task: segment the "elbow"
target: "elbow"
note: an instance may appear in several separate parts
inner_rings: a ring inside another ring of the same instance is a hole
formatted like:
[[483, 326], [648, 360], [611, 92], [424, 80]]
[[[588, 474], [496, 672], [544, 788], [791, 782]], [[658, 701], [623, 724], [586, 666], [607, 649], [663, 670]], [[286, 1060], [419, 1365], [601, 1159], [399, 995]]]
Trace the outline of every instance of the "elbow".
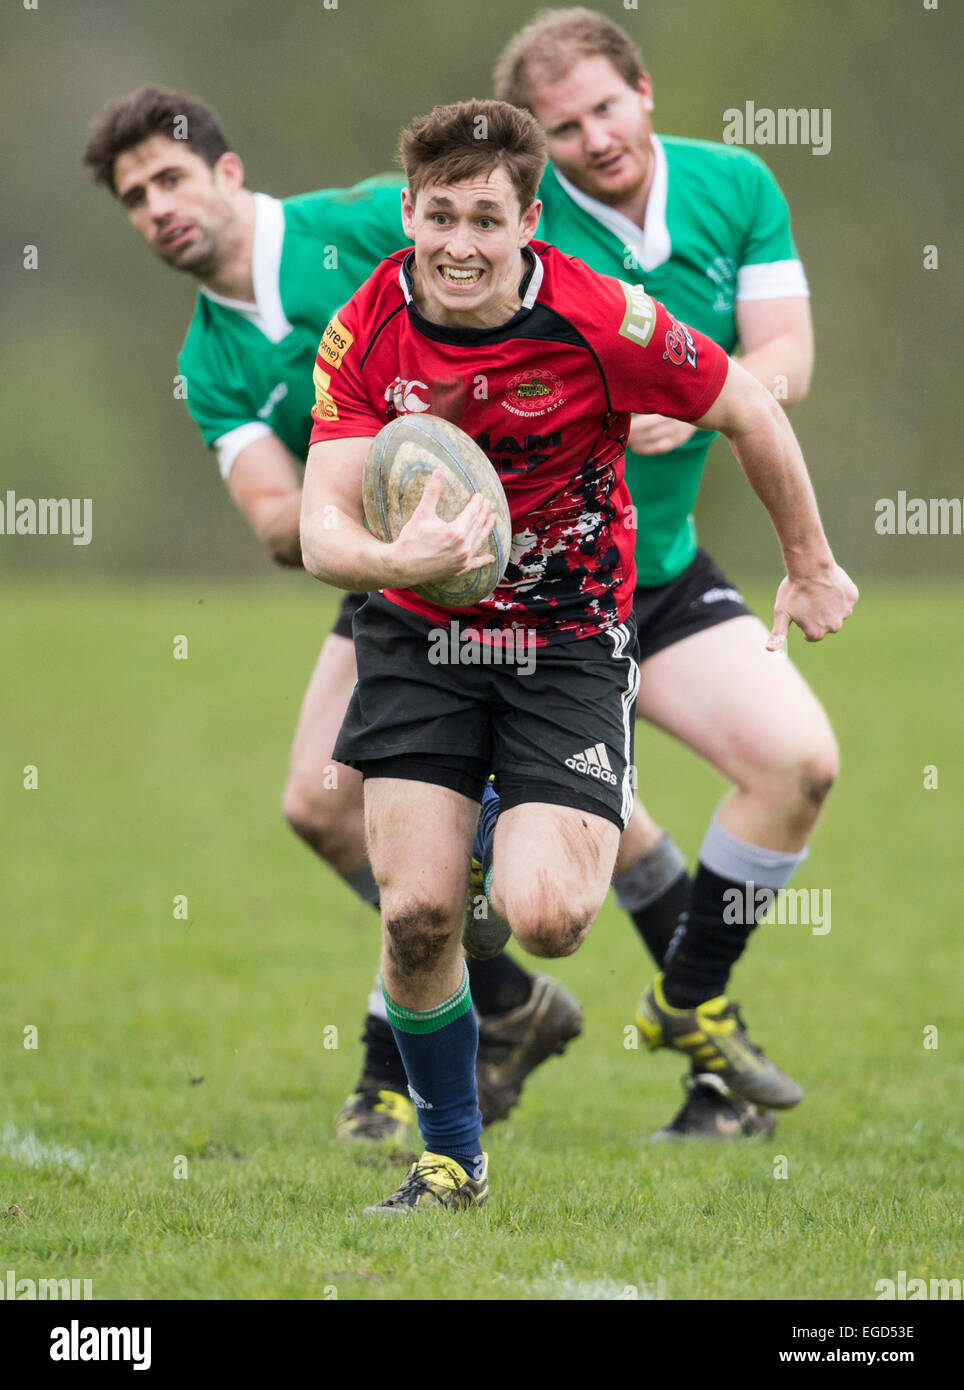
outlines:
[[779, 389], [772, 391], [762, 389], [753, 394], [749, 412], [742, 422], [745, 429], [753, 430], [762, 426], [783, 426], [785, 422], [784, 408], [791, 403], [789, 393], [785, 392], [781, 393]]
[[786, 379], [790, 387], [782, 404], [791, 405], [804, 401], [809, 393], [811, 384], [814, 364], [814, 349], [812, 329], [803, 336], [802, 341], [797, 341], [791, 357], [792, 364]]
[[790, 377], [788, 389], [784, 404], [788, 406], [797, 404], [805, 400], [809, 393], [812, 379], [813, 364], [812, 357], [809, 361], [802, 363], [798, 371]]
[[301, 561], [306, 572], [316, 579], [333, 587], [346, 590], [360, 589], [366, 586], [354, 582], [356, 577], [345, 563], [344, 554], [333, 545], [327, 543], [328, 538], [315, 532], [301, 530]]
[[330, 575], [323, 562], [323, 557], [319, 555], [315, 548], [307, 543], [306, 539], [302, 537], [302, 563], [305, 570], [313, 577], [324, 582], [331, 582]]
[[752, 380], [752, 386], [729, 414], [726, 423], [717, 426], [727, 437], [734, 448], [752, 436], [777, 438], [788, 426], [785, 410], [786, 400], [781, 400], [758, 381]]

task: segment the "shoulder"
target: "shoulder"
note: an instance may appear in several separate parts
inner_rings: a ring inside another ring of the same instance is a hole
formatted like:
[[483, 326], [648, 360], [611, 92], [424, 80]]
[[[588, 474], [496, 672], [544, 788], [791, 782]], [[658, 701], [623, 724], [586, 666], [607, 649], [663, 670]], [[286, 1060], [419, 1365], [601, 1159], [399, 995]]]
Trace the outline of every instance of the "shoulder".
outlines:
[[756, 153], [738, 145], [679, 137], [668, 136], [660, 134], [659, 138], [671, 169], [695, 173], [703, 170], [716, 174], [725, 173], [731, 177], [746, 178], [773, 177], [767, 165]]
[[614, 277], [596, 271], [578, 257], [572, 256], [547, 243], [535, 241], [529, 244], [543, 266], [543, 284], [539, 294], [540, 300], [584, 333], [608, 321], [617, 310], [621, 313], [625, 310], [630, 287]]
[[720, 206], [731, 206], [735, 203], [752, 206], [762, 197], [782, 197], [776, 178], [765, 162], [756, 153], [741, 146], [659, 135], [666, 156], [671, 187], [682, 187], [699, 198]]
[[404, 180], [401, 175], [387, 174], [369, 178], [350, 187], [318, 190], [282, 199], [287, 232], [316, 236], [320, 228], [338, 227], [360, 219], [381, 218], [400, 221], [400, 193]]
[[364, 282], [338, 311], [336, 316], [357, 335], [361, 334], [368, 342], [376, 336], [388, 318], [405, 307], [405, 299], [400, 280], [401, 269], [409, 250], [401, 249], [382, 259]]

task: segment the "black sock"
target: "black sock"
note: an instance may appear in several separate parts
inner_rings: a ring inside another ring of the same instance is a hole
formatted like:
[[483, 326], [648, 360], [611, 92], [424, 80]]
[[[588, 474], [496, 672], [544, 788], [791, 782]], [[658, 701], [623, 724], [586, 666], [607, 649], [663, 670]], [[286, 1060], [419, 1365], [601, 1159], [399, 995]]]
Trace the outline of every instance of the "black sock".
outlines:
[[669, 944], [678, 925], [681, 914], [688, 908], [691, 899], [692, 885], [688, 873], [684, 870], [656, 899], [645, 907], [629, 914], [658, 967], [663, 965]]
[[[663, 992], [668, 1004], [677, 1008], [690, 1008], [725, 993], [730, 973], [746, 946], [749, 936], [756, 924], [755, 913], [747, 923], [730, 909], [729, 904], [737, 900], [743, 903], [746, 885], [717, 875], [700, 862], [693, 883], [689, 911], [682, 915], [664, 964]], [[739, 898], [724, 898], [724, 894], [731, 894], [735, 891]], [[734, 914], [742, 919], [733, 922]]]
[[370, 1013], [366, 1016], [364, 1031], [360, 1040], [365, 1048], [362, 1076], [356, 1089], [383, 1089], [393, 1091], [408, 1096], [408, 1083], [404, 1066], [390, 1024]]
[[528, 1002], [532, 992], [533, 978], [504, 951], [492, 959], [486, 960], [467, 959], [472, 999], [478, 1014], [482, 1016], [501, 1016]]
[[682, 913], [688, 905], [691, 887], [684, 855], [665, 832], [655, 846], [627, 870], [613, 879], [613, 886], [620, 906], [628, 913], [657, 966], [662, 966], [666, 952]]

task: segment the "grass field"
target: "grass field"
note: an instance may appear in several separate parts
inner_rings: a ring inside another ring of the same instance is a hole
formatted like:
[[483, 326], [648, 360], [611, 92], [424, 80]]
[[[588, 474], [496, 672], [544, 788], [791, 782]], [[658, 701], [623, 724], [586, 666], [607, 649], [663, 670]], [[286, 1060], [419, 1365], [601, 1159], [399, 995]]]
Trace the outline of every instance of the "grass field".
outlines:
[[[809, 1091], [768, 1142], [649, 1147], [645, 1137], [678, 1108], [680, 1062], [623, 1047], [637, 995], [651, 973], [637, 937], [610, 901], [578, 956], [550, 966], [586, 1006], [584, 1037], [534, 1075], [512, 1119], [487, 1133], [493, 1195], [486, 1210], [461, 1218], [373, 1221], [359, 1210], [397, 1185], [398, 1168], [360, 1164], [332, 1144], [330, 1119], [357, 1077], [357, 1037], [378, 948], [375, 920], [289, 833], [278, 812], [291, 730], [333, 603], [320, 587], [281, 577], [235, 588], [204, 579], [169, 587], [36, 585], [0, 599], [5, 670], [1, 690], [4, 963], [0, 981], [0, 1252], [18, 1276], [90, 1278], [99, 1298], [615, 1298], [635, 1289], [640, 1298], [873, 1298], [878, 1278], [964, 1276], [962, 1228], [961, 863], [964, 594], [950, 586], [870, 588], [845, 635], [813, 648], [794, 638], [793, 653], [830, 710], [843, 748], [843, 774], [798, 885], [832, 891], [832, 930], [817, 936], [805, 925], [762, 926], [734, 981], [754, 1034]], [[640, 794], [693, 858], [722, 783], [666, 737], [639, 731]], [[188, 637], [188, 659], [174, 660], [174, 637]], [[937, 766], [938, 788], [924, 789], [927, 765]], [[174, 915], [177, 894], [188, 897], [187, 920]], [[174, 1177], [176, 1156], [187, 1156], [187, 1178]]]

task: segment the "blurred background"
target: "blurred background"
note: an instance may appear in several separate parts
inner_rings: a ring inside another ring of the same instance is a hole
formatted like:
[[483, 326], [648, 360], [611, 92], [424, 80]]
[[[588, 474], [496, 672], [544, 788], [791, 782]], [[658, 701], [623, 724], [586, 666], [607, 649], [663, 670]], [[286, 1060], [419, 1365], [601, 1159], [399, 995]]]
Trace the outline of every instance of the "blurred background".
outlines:
[[[151, 258], [108, 193], [90, 184], [79, 165], [88, 121], [111, 98], [150, 80], [196, 93], [215, 106], [248, 170], [250, 186], [279, 196], [350, 182], [391, 167], [397, 130], [436, 102], [490, 95], [491, 66], [500, 46], [537, 8], [510, 0], [337, 0], [337, 8], [306, 0], [39, 0], [35, 10], [12, 1], [4, 7], [0, 81], [7, 112], [0, 135], [4, 172], [0, 387], [4, 446], [0, 493], [93, 498], [94, 536], [90, 547], [24, 537], [0, 537], [0, 570], [6, 581], [54, 570], [80, 575], [266, 572], [262, 552], [227, 500], [215, 466], [172, 388], [177, 353], [191, 315], [195, 286]], [[951, 234], [960, 224], [959, 19], [949, 1], [930, 11], [918, 0], [808, 0], [671, 0], [628, 8], [619, 0], [597, 4], [636, 36], [655, 84], [657, 131], [719, 141], [727, 107], [830, 108], [831, 152], [819, 157], [806, 147], [757, 147], [784, 187], [813, 296], [818, 362], [809, 400], [792, 411], [837, 555], [855, 577], [964, 574], [962, 537], [880, 537], [874, 530], [876, 499], [908, 495], [962, 497], [954, 333], [961, 297], [961, 264]], [[735, 579], [774, 575], [779, 559], [775, 541], [725, 444], [716, 444], [697, 515], [702, 533]], [[938, 247], [939, 268], [924, 270], [924, 246]], [[38, 247], [37, 269], [22, 268], [25, 245]]]

